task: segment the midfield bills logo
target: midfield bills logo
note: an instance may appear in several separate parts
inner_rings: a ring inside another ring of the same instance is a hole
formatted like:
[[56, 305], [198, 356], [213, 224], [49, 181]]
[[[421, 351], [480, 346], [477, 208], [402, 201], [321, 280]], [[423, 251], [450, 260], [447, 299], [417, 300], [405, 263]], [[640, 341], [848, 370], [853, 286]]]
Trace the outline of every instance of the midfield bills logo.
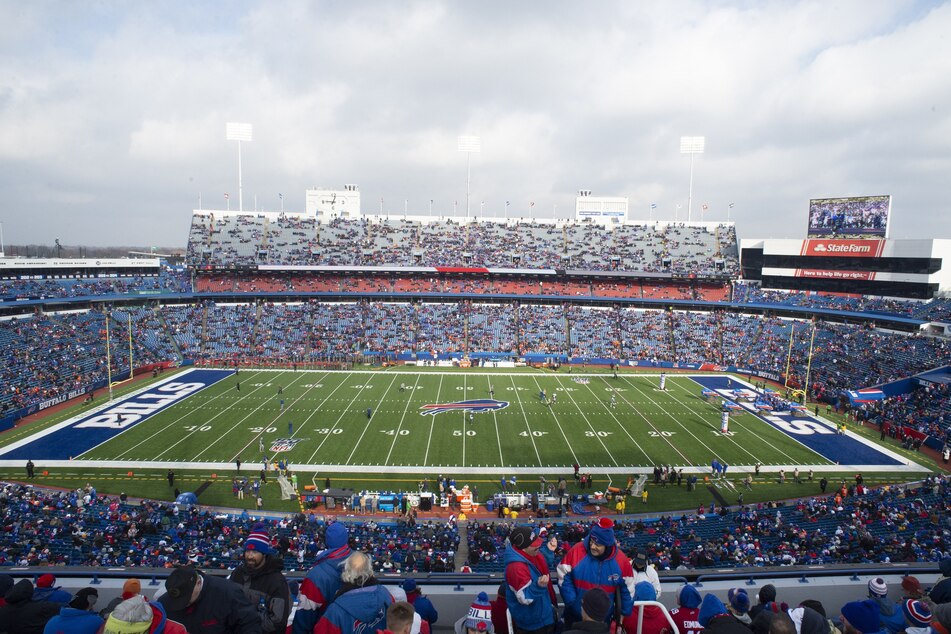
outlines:
[[434, 416], [441, 413], [459, 411], [465, 412], [467, 411], [477, 413], [500, 410], [509, 406], [509, 402], [490, 399], [479, 399], [440, 404], [428, 404], [421, 407], [421, 415], [425, 416], [430, 415]]

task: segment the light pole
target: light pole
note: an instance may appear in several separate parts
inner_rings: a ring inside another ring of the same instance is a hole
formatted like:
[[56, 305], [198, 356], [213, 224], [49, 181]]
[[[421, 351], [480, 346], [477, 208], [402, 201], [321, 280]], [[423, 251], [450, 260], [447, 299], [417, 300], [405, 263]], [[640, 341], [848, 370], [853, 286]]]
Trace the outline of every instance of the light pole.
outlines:
[[230, 122], [226, 124], [226, 140], [238, 141], [238, 180], [239, 202], [239, 211], [243, 211], [242, 167], [241, 158], [241, 142], [252, 142], [252, 124], [246, 123]]
[[4, 223], [0, 222], [0, 257], [5, 257], [4, 247], [3, 230], [3, 224]]
[[705, 137], [701, 136], [691, 136], [693, 137], [681, 136], [680, 149], [681, 154], [686, 154], [690, 155], [690, 176], [688, 194], [688, 222], [692, 220], [692, 196], [694, 156], [700, 154], [704, 154], [705, 144]]
[[466, 219], [469, 220], [470, 202], [471, 153], [477, 153], [481, 152], [481, 139], [477, 136], [458, 136], [458, 151], [466, 153], [467, 159], [466, 203]]

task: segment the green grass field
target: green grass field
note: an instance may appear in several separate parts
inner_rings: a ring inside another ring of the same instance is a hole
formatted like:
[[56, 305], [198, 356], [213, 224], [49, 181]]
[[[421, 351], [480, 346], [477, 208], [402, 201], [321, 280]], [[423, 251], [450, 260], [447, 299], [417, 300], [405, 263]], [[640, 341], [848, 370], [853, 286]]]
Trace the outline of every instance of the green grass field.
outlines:
[[[246, 370], [237, 377], [230, 377], [145, 420], [78, 458], [115, 462], [232, 463], [237, 455], [248, 465], [261, 462], [262, 453], [273, 458], [272, 443], [289, 437], [297, 443], [283, 454], [297, 470], [311, 466], [375, 471], [449, 469], [459, 472], [561, 470], [576, 462], [588, 470], [617, 473], [658, 464], [705, 467], [715, 458], [730, 465], [829, 465], [829, 461], [748, 413], [734, 414], [729, 435], [719, 433], [719, 409], [699, 397], [700, 386], [686, 376], [668, 376], [666, 392], [657, 390], [657, 375], [590, 375], [578, 382], [579, 375], [505, 372], [283, 372]], [[456, 411], [423, 416], [423, 405], [488, 398], [492, 389], [495, 399], [510, 403], [502, 409], [472, 414]], [[540, 390], [557, 399], [552, 405], [541, 401]]]

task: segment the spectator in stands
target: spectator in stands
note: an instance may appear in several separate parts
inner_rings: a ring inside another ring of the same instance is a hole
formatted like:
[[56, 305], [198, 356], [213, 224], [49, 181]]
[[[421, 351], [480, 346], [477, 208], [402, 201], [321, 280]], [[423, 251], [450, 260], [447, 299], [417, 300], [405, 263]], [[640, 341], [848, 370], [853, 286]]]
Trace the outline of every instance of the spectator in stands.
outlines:
[[109, 614], [122, 602], [127, 600], [141, 593], [141, 582], [136, 578], [132, 578], [125, 581], [123, 585], [122, 593], [107, 604], [98, 614], [104, 619], [108, 618]]
[[318, 622], [314, 630], [315, 634], [340, 634], [353, 632], [358, 621], [367, 631], [387, 628], [387, 610], [392, 603], [391, 594], [375, 579], [371, 557], [365, 553], [356, 550], [346, 560], [341, 576], [342, 585], [335, 597]]
[[794, 625], [794, 631], [798, 634], [829, 634], [829, 626], [823, 614], [810, 607], [800, 605], [800, 606], [786, 610], [786, 614], [790, 617]]
[[417, 616], [412, 607], [408, 602], [402, 601], [394, 601], [387, 610], [387, 628], [381, 631], [388, 634], [412, 634], [416, 617]]
[[98, 592], [93, 588], [87, 587], [78, 591], [68, 605], [62, 608], [59, 614], [50, 619], [43, 630], [44, 634], [58, 634], [68, 632], [72, 634], [96, 634], [103, 625], [104, 620], [94, 612], [95, 605], [98, 598]]
[[776, 587], [772, 584], [765, 584], [760, 590], [758, 594], [758, 603], [750, 609], [749, 614], [750, 618], [755, 619], [758, 614], [766, 607], [766, 605], [776, 600]]
[[902, 604], [902, 611], [906, 624], [904, 631], [908, 634], [929, 634], [933, 618], [932, 612], [926, 602], [912, 599], [907, 599]]
[[752, 620], [749, 615], [751, 604], [749, 597], [745, 589], [741, 588], [731, 588], [728, 592], [728, 608], [731, 614], [739, 621], [748, 627], [752, 625]]
[[30, 579], [20, 579], [5, 595], [6, 605], [0, 607], [0, 632], [7, 632], [13, 634], [20, 632], [40, 634], [47, 622], [57, 615], [63, 607], [61, 604], [48, 601], [33, 601], [34, 587]]
[[150, 602], [142, 595], [135, 595], [119, 603], [110, 614], [105, 623], [101, 634], [190, 634], [181, 623], [167, 618], [162, 604]]
[[881, 625], [893, 634], [903, 631], [905, 627], [904, 617], [900, 605], [893, 602], [888, 599], [888, 588], [886, 583], [882, 577], [876, 577], [868, 581], [868, 599], [874, 601], [878, 604], [881, 617]]
[[409, 578], [402, 583], [402, 588], [406, 592], [407, 600], [413, 607], [415, 611], [421, 618], [429, 623], [430, 627], [434, 626], [438, 619], [438, 613], [431, 600], [422, 594], [415, 579]]
[[493, 627], [496, 634], [509, 634], [506, 597], [507, 584], [503, 582], [498, 587], [496, 599], [491, 602], [491, 614]]
[[613, 521], [608, 518], [602, 518], [593, 524], [587, 536], [568, 551], [558, 567], [558, 571], [561, 582], [561, 593], [565, 603], [565, 619], [567, 627], [581, 619], [581, 603], [584, 593], [594, 587], [599, 587], [607, 593], [612, 603], [612, 614], [616, 589], [620, 588], [621, 614], [625, 617], [630, 616], [633, 605], [632, 589], [634, 585], [634, 571], [630, 561], [617, 545]]
[[56, 578], [53, 574], [47, 573], [41, 575], [37, 580], [32, 600], [37, 601], [49, 601], [65, 605], [69, 603], [73, 598], [71, 594], [63, 589], [59, 586], [55, 586]]
[[201, 632], [205, 634], [261, 634], [261, 620], [239, 586], [219, 577], [204, 574], [189, 565], [176, 568], [165, 581], [166, 593], [157, 600], [164, 608], [168, 617], [180, 622], [189, 632]]
[[454, 628], [455, 634], [494, 634], [495, 630], [492, 617], [492, 608], [486, 593], [480, 592], [469, 608], [468, 612], [455, 623]]
[[609, 620], [611, 616], [611, 598], [598, 586], [585, 593], [582, 599], [581, 612], [581, 621], [576, 624], [575, 628], [563, 632], [563, 634], [581, 634], [606, 633], [610, 631]]
[[721, 600], [712, 593], [708, 593], [703, 599], [699, 610], [698, 621], [703, 628], [705, 634], [750, 634], [750, 629], [730, 614]]
[[651, 583], [655, 590], [656, 595], [659, 599], [662, 593], [662, 589], [659, 576], [653, 563], [648, 563], [647, 555], [643, 552], [638, 552], [634, 557], [632, 562], [635, 573], [634, 582], [647, 581]]
[[843, 634], [883, 634], [887, 631], [880, 624], [880, 615], [877, 602], [870, 599], [855, 601], [847, 603], [842, 607], [840, 612]]
[[13, 577], [7, 574], [0, 574], [0, 607], [6, 605], [5, 594], [13, 587], [14, 583]]
[[902, 579], [901, 586], [904, 599], [913, 599], [917, 600], [925, 597], [925, 592], [919, 580], [915, 577], [911, 575], [907, 575]]
[[[677, 634], [672, 632], [663, 609], [657, 606], [638, 606], [633, 608], [631, 614], [623, 617], [623, 624], [626, 632], [639, 632], [643, 634]], [[635, 584], [634, 602], [645, 601], [656, 601], [657, 597], [653, 585], [647, 581], [642, 581]], [[641, 630], [637, 628], [640, 620]], [[643, 617], [639, 616], [643, 611]]]
[[284, 566], [283, 558], [276, 554], [271, 546], [267, 528], [263, 523], [256, 523], [245, 543], [244, 561], [232, 573], [229, 578], [240, 586], [250, 603], [256, 607], [261, 619], [262, 632], [284, 634], [289, 616], [291, 604], [288, 584], [283, 572]]
[[688, 583], [683, 585], [678, 593], [677, 598], [678, 607], [670, 610], [670, 615], [672, 619], [677, 627], [678, 634], [699, 634], [703, 629], [698, 622], [699, 614], [699, 609], [702, 599], [698, 590], [692, 585]]
[[942, 577], [935, 584], [929, 593], [929, 597], [934, 603], [938, 604], [951, 603], [951, 558], [944, 558], [939, 563], [939, 567]]
[[506, 602], [511, 616], [515, 634], [523, 632], [534, 632], [538, 634], [549, 634], [554, 631], [554, 606], [556, 601], [545, 558], [537, 551], [543, 544], [530, 527], [519, 526], [511, 530], [509, 537], [509, 544], [504, 553], [506, 589]]
[[293, 634], [310, 634], [329, 604], [336, 595], [341, 586], [341, 575], [345, 563], [352, 553], [348, 541], [348, 533], [346, 525], [341, 522], [334, 522], [327, 527], [325, 534], [325, 549], [318, 554], [315, 564], [307, 574], [301, 586], [298, 597], [299, 603], [293, 623]]

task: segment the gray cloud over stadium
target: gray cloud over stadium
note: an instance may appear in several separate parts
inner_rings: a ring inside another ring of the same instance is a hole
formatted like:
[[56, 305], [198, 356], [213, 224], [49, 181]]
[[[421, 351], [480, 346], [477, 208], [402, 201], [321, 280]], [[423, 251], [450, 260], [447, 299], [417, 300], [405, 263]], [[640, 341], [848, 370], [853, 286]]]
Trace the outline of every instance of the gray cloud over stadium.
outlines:
[[706, 152], [695, 164], [694, 215], [708, 203], [708, 219], [726, 218], [729, 202], [741, 237], [796, 237], [804, 235], [809, 197], [893, 194], [892, 237], [951, 237], [947, 189], [951, 164], [951, 3], [887, 2], [489, 2], [39, 3], [0, 3], [0, 215], [6, 243], [125, 244], [184, 246], [192, 208], [223, 208], [225, 192], [237, 207], [236, 147], [223, 139], [225, 121], [251, 121], [255, 138], [243, 152], [245, 208], [279, 209], [302, 210], [304, 188], [359, 183], [366, 211], [385, 210], [426, 214], [431, 199], [438, 213], [465, 207], [466, 157], [455, 148], [458, 134], [479, 134], [483, 152], [472, 156], [472, 208], [501, 216], [505, 201], [526, 213], [532, 201], [539, 216], [569, 215], [577, 188], [630, 197], [632, 215], [673, 218], [677, 204], [687, 207], [688, 159], [679, 153], [680, 135], [706, 135]]

